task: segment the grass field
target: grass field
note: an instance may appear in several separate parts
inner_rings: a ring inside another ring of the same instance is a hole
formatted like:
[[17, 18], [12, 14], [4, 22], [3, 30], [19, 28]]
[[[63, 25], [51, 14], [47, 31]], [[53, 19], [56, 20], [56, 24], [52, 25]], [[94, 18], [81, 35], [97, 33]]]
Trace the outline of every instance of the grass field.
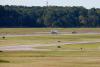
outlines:
[[100, 32], [100, 28], [0, 28], [0, 34], [2, 35], [11, 34], [9, 35], [14, 34], [35, 34], [39, 33], [43, 32], [41, 33], [46, 32], [50, 32], [52, 30], [58, 30], [60, 32], [70, 32], [74, 31], [79, 32]]
[[32, 67], [100, 67], [100, 52], [98, 51], [66, 51], [68, 52], [64, 51], [38, 51], [40, 52], [36, 51], [37, 52], [33, 51], [33, 52], [31, 51], [27, 52], [23, 52], [19, 51], [21, 52], [4, 52], [0, 53], [0, 59], [6, 62], [0, 62], [0, 67], [29, 67], [27, 66]]
[[45, 35], [39, 36], [41, 35], [37, 36], [21, 36], [15, 37], [17, 36], [13, 37], [6, 37], [6, 39], [2, 39], [2, 36], [0, 39], [0, 46], [11, 45], [26, 45], [39, 44], [59, 44], [58, 41], [62, 41], [59, 43], [69, 42], [82, 41], [91, 41], [100, 40], [100, 35], [92, 34], [84, 34], [80, 35]]
[[60, 48], [57, 47], [59, 46], [50, 46], [40, 47], [36, 47], [39, 49], [48, 49], [56, 51], [100, 51], [100, 43], [94, 43], [90, 44], [67, 44], [60, 46]]
[[[0, 38], [0, 48], [1, 46], [16, 45], [34, 45], [38, 44], [42, 45], [55, 44], [61, 44], [61, 48], [59, 48], [56, 46], [45, 46], [37, 47], [35, 48], [44, 49], [49, 49], [53, 51], [6, 51], [0, 52], [0, 67], [100, 67], [100, 42], [95, 43], [77, 44], [66, 44], [64, 43], [71, 42], [75, 42], [94, 41], [99, 41], [100, 39], [100, 35], [98, 34], [81, 34], [63, 35], [58, 34], [56, 35], [48, 35], [50, 34], [44, 35], [39, 35], [33, 36], [37, 33], [41, 34], [41, 32], [50, 32], [50, 31], [52, 28], [19, 28], [0, 28], [0, 30], [1, 36], [6, 35], [6, 34], [10, 35], [19, 34], [33, 34], [33, 35], [29, 36], [6, 36], [6, 38], [4, 39], [1, 37]], [[89, 32], [95, 33], [93, 32], [100, 32], [100, 29], [98, 28], [66, 28], [54, 28], [62, 32], [70, 32], [74, 31], [90, 33]], [[82, 50], [79, 48], [83, 48]], [[59, 41], [61, 42], [58, 42]]]

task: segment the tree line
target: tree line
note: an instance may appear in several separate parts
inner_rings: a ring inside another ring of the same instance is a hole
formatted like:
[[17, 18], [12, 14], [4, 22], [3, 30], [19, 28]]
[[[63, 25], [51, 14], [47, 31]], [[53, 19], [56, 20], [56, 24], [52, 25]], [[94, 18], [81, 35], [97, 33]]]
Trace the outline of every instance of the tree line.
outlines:
[[100, 8], [95, 8], [87, 9], [81, 6], [76, 7], [76, 6], [71, 7], [53, 6], [47, 6], [49, 7], [43, 6], [45, 7], [35, 6], [30, 7], [24, 6], [13, 6], [15, 5], [11, 6], [7, 5], [6, 6], [0, 5], [0, 27], [65, 27], [63, 28], [72, 27], [100, 27]]

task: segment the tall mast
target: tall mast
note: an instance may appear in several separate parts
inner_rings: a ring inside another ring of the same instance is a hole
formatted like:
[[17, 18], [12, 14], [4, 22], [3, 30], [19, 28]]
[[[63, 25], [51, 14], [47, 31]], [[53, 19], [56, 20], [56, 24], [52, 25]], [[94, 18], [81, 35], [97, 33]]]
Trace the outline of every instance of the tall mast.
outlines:
[[48, 9], [48, 0], [45, 0], [44, 12], [44, 16], [43, 20], [44, 18], [44, 22], [48, 27], [48, 21], [47, 17]]

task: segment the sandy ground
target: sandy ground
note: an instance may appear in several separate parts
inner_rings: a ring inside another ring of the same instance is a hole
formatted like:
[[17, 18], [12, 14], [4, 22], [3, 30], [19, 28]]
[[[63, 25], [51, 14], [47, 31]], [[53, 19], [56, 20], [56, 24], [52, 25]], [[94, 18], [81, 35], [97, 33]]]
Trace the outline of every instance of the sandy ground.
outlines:
[[57, 46], [67, 44], [85, 44], [96, 43], [100, 42], [100, 40], [96, 41], [89, 41], [75, 42], [69, 42], [63, 43], [57, 44], [59, 43], [55, 44], [57, 43], [53, 44], [40, 44], [26, 45], [22, 45], [8, 46], [1, 46], [0, 49], [2, 51], [50, 51], [48, 50], [52, 51], [49, 49], [39, 49], [35, 47], [39, 47], [52, 46]]
[[[91, 44], [89, 43], [95, 43], [100, 42], [100, 40], [96, 40], [98, 41], [87, 41], [73, 42], [60, 43], [58, 44], [59, 43], [49, 44], [37, 44], [27, 45], [23, 45], [9, 46], [1, 46], [0, 49], [2, 51], [29, 51], [27, 50], [31, 51], [29, 50], [34, 51], [49, 51], [51, 49], [39, 49], [35, 48], [38, 47], [45, 46], [43, 47], [48, 46], [57, 46], [67, 44], [89, 44], [87, 43]], [[36, 34], [22, 35], [6, 35], [6, 37], [12, 37], [25, 36], [35, 36], [48, 35], [54, 35], [49, 33], [50, 34], [45, 33], [47, 34]], [[100, 34], [100, 33], [79, 33], [75, 34], [67, 33], [61, 33], [58, 35], [74, 35], [87, 34]], [[3, 36], [1, 35], [0, 35], [1, 38]]]
[[87, 34], [100, 34], [99, 32], [90, 32], [78, 33], [73, 34], [70, 32], [63, 32], [56, 34], [52, 34], [49, 32], [37, 32], [39, 33], [29, 34], [12, 34], [0, 35], [0, 37], [4, 36], [8, 37], [12, 37], [23, 36], [36, 36], [49, 35], [79, 35], [84, 34], [82, 35]]

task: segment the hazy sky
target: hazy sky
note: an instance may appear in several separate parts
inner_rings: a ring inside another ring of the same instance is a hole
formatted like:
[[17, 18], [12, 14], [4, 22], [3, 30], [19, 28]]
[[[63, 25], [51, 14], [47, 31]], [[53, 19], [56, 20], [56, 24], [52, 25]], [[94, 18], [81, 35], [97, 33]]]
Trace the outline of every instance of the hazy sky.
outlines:
[[[93, 7], [100, 8], [100, 0], [48, 0], [50, 6], [51, 5], [64, 6], [83, 6], [87, 8], [92, 8]], [[19, 5], [32, 6], [44, 6], [45, 4], [45, 0], [0, 0], [0, 5]]]

